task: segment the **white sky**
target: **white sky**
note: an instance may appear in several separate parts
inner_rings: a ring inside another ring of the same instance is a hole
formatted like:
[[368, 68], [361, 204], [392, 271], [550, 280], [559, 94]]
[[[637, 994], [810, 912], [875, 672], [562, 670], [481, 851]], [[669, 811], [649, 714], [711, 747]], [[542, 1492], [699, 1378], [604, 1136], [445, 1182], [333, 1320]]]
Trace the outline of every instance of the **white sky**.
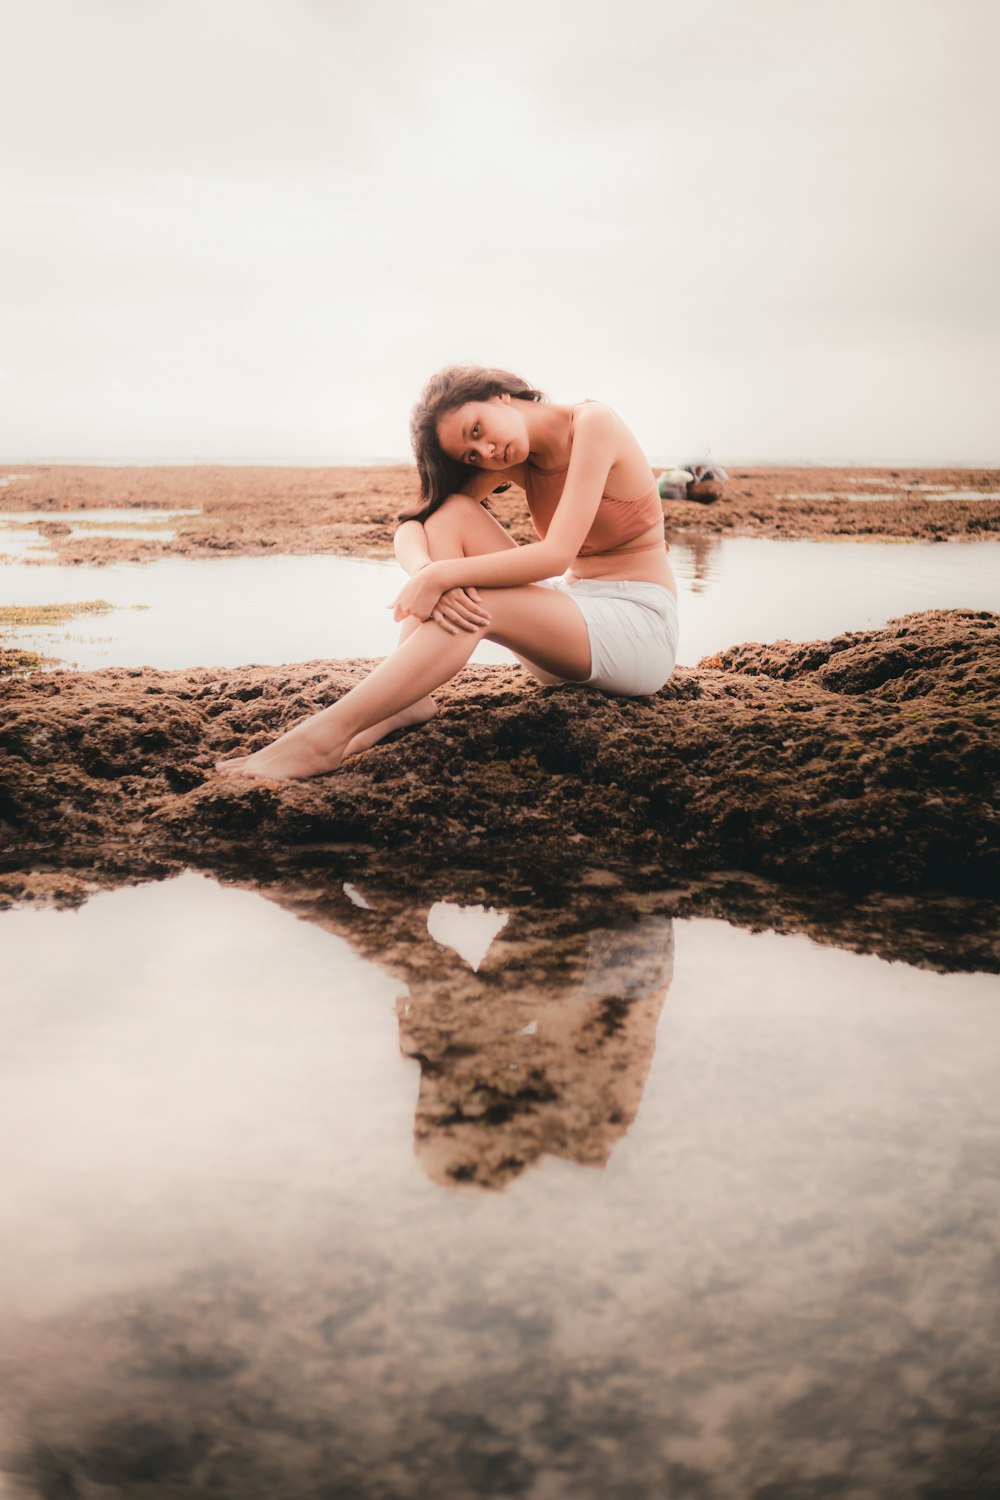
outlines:
[[984, 0], [493, 0], [0, 0], [0, 457], [325, 458], [354, 455], [408, 456], [408, 412], [427, 374], [448, 361], [506, 364], [563, 401], [595, 396], [619, 408], [655, 458], [687, 460], [709, 449], [724, 462], [764, 458], [905, 463], [1000, 462], [997, 426], [1000, 224], [997, 193], [999, 6]]

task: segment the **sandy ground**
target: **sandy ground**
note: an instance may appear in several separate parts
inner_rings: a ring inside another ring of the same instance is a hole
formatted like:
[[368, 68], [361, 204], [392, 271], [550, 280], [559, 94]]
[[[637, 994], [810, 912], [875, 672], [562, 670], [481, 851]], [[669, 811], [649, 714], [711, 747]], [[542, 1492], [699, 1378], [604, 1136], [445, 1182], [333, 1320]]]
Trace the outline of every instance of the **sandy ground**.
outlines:
[[[367, 866], [404, 883], [446, 870], [467, 891], [479, 873], [496, 896], [568, 888], [609, 877], [647, 890], [710, 877], [709, 910], [729, 872], [740, 872], [719, 904], [772, 924], [782, 903], [771, 889], [760, 902], [742, 881], [764, 880], [801, 894], [788, 904], [818, 931], [853, 933], [857, 945], [962, 967], [988, 959], [996, 931], [984, 901], [997, 886], [997, 823], [988, 801], [1000, 773], [1000, 617], [970, 611], [933, 611], [827, 642], [737, 646], [676, 677], [649, 700], [618, 700], [581, 688], [542, 689], [515, 668], [471, 668], [442, 692], [437, 720], [376, 747], [337, 774], [306, 782], [270, 783], [217, 777], [212, 763], [235, 747], [254, 748], [357, 682], [366, 663], [313, 663], [295, 667], [43, 674], [8, 682], [0, 738], [0, 838], [8, 869], [71, 872], [109, 882], [191, 866], [254, 879], [309, 869], [344, 873]], [[52, 895], [52, 884], [15, 874], [4, 881], [9, 899]], [[937, 902], [934, 918], [886, 915], [894, 900]]]
[[[323, 553], [378, 556], [389, 553], [396, 517], [417, 502], [416, 472], [410, 465], [378, 468], [251, 468], [214, 466], [127, 468], [19, 465], [0, 470], [0, 512], [32, 510], [46, 515], [45, 535], [61, 563], [152, 560], [159, 557]], [[961, 469], [933, 470], [764, 468], [733, 470], [722, 498], [711, 504], [664, 500], [666, 530], [794, 538], [975, 539], [1000, 531], [1000, 471]], [[201, 507], [201, 515], [178, 518], [176, 536], [168, 541], [146, 538], [71, 537], [59, 511], [126, 506], [158, 509]], [[491, 500], [491, 508], [520, 542], [533, 539], [521, 491], [514, 489]], [[983, 496], [972, 500], [931, 499], [920, 486], [941, 485]], [[885, 493], [886, 499], [859, 501], [825, 495]]]

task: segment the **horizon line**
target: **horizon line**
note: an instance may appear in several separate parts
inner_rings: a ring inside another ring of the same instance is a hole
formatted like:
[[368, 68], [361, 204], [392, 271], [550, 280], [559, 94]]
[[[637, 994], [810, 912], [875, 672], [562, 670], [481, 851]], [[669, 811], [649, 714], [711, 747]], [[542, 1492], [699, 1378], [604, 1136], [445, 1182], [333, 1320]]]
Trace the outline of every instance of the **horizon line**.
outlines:
[[[415, 467], [413, 457], [366, 455], [306, 456], [271, 455], [265, 456], [185, 456], [139, 455], [119, 456], [97, 455], [70, 455], [0, 458], [0, 467], [8, 468], [19, 464], [30, 467], [92, 467], [137, 468], [242, 467], [339, 468]], [[846, 459], [793, 457], [789, 458], [761, 457], [716, 459], [710, 455], [690, 462], [713, 463], [730, 468], [867, 468], [916, 470], [922, 468], [945, 469], [1000, 469], [1000, 459], [985, 461], [926, 459], [916, 461], [854, 458]], [[649, 457], [650, 467], [662, 469], [681, 467], [677, 460]]]

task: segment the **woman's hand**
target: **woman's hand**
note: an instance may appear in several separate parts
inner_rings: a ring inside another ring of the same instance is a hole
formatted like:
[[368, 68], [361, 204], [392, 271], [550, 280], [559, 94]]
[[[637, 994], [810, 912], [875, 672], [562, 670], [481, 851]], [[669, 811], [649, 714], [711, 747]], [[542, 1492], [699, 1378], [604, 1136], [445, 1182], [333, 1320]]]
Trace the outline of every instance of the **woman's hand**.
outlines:
[[440, 600], [442, 591], [439, 574], [435, 573], [434, 563], [430, 563], [416, 572], [404, 586], [394, 602], [394, 618], [398, 623], [409, 617], [425, 621], [429, 619]]
[[450, 633], [457, 634], [461, 631], [475, 632], [489, 623], [490, 618], [475, 589], [456, 587], [441, 591], [440, 573], [435, 570], [434, 564], [429, 564], [414, 575], [402, 589], [394, 604], [394, 618], [398, 621], [411, 617], [424, 621], [433, 619]]
[[430, 617], [449, 633], [457, 634], [462, 631], [475, 632], [490, 624], [491, 617], [483, 605], [476, 589], [455, 587], [442, 594]]

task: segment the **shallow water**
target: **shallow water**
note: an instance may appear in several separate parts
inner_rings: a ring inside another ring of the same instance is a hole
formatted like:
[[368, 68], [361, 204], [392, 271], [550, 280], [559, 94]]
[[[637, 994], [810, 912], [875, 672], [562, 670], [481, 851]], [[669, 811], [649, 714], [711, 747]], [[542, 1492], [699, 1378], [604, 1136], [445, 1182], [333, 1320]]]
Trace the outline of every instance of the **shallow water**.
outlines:
[[[402, 906], [367, 886], [332, 891], [308, 923], [261, 896], [193, 876], [97, 896], [79, 912], [0, 912], [6, 981], [2, 998], [0, 1376], [0, 1466], [6, 1495], [142, 1495], [536, 1497], [963, 1494], [997, 1469], [1000, 1320], [992, 1279], [1000, 1215], [995, 1173], [1000, 1133], [1000, 993], [992, 975], [943, 976], [712, 921], [670, 921], [650, 898], [628, 927], [590, 932], [553, 913], [553, 937], [538, 913]], [[385, 953], [376, 967], [351, 950]]]
[[[894, 493], [865, 493], [854, 491], [803, 492], [787, 493], [777, 497], [782, 499], [803, 500], [828, 500], [841, 499], [860, 502], [871, 501], [908, 500], [910, 490], [903, 488]], [[916, 485], [909, 488], [924, 492], [923, 499], [944, 501], [967, 500], [976, 501], [995, 500], [998, 492], [994, 490], [952, 488], [945, 485]], [[879, 481], [865, 481], [872, 484]]]
[[724, 539], [714, 544], [704, 538], [673, 537], [671, 558], [681, 592], [682, 648], [680, 659], [689, 665], [727, 645], [748, 641], [828, 639], [845, 631], [878, 628], [894, 617], [914, 611], [943, 608], [1000, 610], [1000, 542], [922, 543], [780, 541], [748, 538]]
[[392, 649], [398, 632], [388, 607], [401, 585], [401, 573], [394, 563], [325, 556], [273, 558], [165, 559], [150, 563], [119, 563], [98, 567], [0, 567], [0, 595], [13, 605], [102, 599], [121, 608], [111, 615], [73, 621], [66, 627], [33, 627], [16, 633], [19, 643], [87, 670], [105, 666], [152, 666], [165, 669], [202, 665], [278, 664], [326, 657], [341, 658], [384, 654]]
[[149, 541], [170, 541], [176, 536], [176, 526], [171, 524], [181, 517], [200, 513], [197, 508], [172, 509], [167, 511], [138, 508], [110, 508], [75, 511], [39, 512], [0, 512], [0, 555], [42, 562], [56, 556], [47, 537], [38, 527], [45, 524], [66, 525], [69, 537], [133, 537]]
[[[0, 565], [0, 599], [19, 605], [103, 599], [120, 607], [114, 614], [71, 622], [69, 626], [29, 628], [16, 632], [16, 643], [88, 670], [104, 666], [152, 666], [165, 669], [201, 665], [278, 664], [317, 659], [383, 655], [392, 649], [397, 635], [389, 607], [404, 578], [394, 562], [315, 556], [161, 561], [94, 567]], [[953, 607], [1000, 610], [1000, 542], [948, 543], [829, 543], [696, 537], [688, 533], [672, 538], [672, 558], [680, 592], [682, 637], [679, 661], [688, 665], [729, 645], [750, 640], [827, 638], [844, 631], [881, 626], [891, 617], [916, 610]], [[503, 649], [483, 642], [475, 661], [512, 661]]]

